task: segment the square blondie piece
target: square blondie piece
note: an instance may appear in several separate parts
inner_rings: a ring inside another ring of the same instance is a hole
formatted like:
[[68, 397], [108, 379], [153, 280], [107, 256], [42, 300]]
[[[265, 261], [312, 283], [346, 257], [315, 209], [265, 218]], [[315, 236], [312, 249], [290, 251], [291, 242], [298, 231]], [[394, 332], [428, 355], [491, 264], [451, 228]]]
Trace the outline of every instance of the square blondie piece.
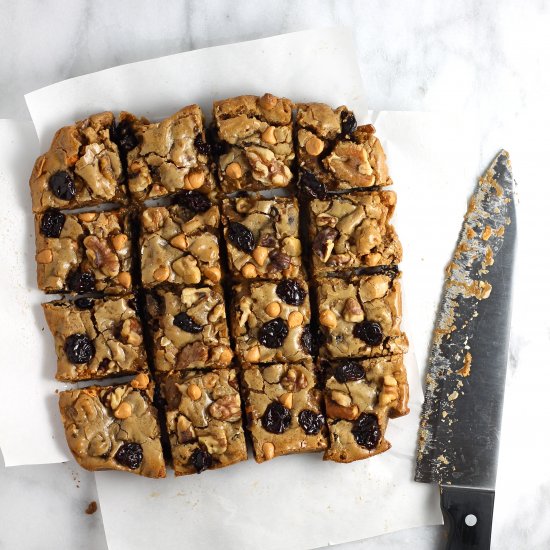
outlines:
[[102, 387], [96, 386], [60, 392], [59, 397], [59, 406], [68, 445], [75, 459], [81, 467], [91, 471], [106, 470], [120, 470], [152, 478], [162, 478], [167, 474], [160, 439], [161, 435], [156, 410], [152, 404], [153, 387], [146, 374], [138, 374], [130, 384]]
[[128, 113], [121, 114], [121, 125], [125, 130], [130, 144], [135, 146], [127, 151], [128, 181], [129, 190], [135, 200], [142, 200], [169, 195], [182, 190], [196, 190], [206, 195], [215, 196], [216, 187], [209, 156], [209, 147], [206, 143], [204, 129], [204, 118], [199, 105], [190, 105], [157, 123], [151, 123], [145, 119], [137, 119]]
[[278, 98], [270, 94], [265, 94], [261, 97], [246, 95], [214, 102], [213, 116], [218, 138], [225, 151], [218, 158], [218, 173], [222, 189], [226, 194], [241, 190], [261, 190], [286, 187], [292, 179], [291, 165], [294, 158], [292, 113], [293, 103], [285, 98]]
[[296, 199], [279, 197], [268, 199], [256, 195], [223, 200], [223, 214], [224, 234], [227, 245], [229, 264], [233, 275], [238, 278], [282, 279], [284, 277], [294, 277], [298, 275], [302, 266], [301, 255], [301, 244], [299, 238], [299, 211]]
[[312, 350], [312, 335], [310, 329], [311, 311], [307, 284], [301, 279], [284, 279], [279, 282], [264, 281], [244, 282], [234, 287], [231, 326], [236, 345], [236, 353], [240, 360], [249, 363], [266, 363], [278, 361], [295, 362], [310, 358]]
[[86, 119], [60, 129], [56, 133], [51, 143], [50, 149], [36, 160], [29, 182], [32, 200], [32, 208], [35, 213], [44, 211], [50, 208], [71, 209], [109, 202], [126, 203], [127, 192], [123, 181], [123, 169], [118, 147], [116, 143], [115, 119], [113, 113], [105, 112], [93, 115]]
[[153, 335], [153, 351], [156, 370], [162, 372], [176, 370], [229, 367], [233, 356], [230, 345], [222, 287], [205, 287], [199, 288], [185, 287], [183, 288], [157, 289], [148, 293], [146, 298], [147, 310]]
[[106, 212], [86, 212], [78, 214], [64, 214], [55, 209], [51, 209], [35, 216], [37, 279], [39, 289], [51, 293], [58, 292], [83, 293], [97, 291], [113, 294], [127, 293], [132, 287], [132, 278], [130, 273], [132, 262], [130, 221], [126, 209]]
[[167, 429], [171, 445], [173, 465], [176, 476], [199, 473], [207, 469], [221, 468], [247, 459], [246, 444], [242, 425], [241, 402], [236, 371], [226, 369], [222, 369], [214, 372], [200, 373], [178, 371], [167, 375], [162, 383], [162, 394], [166, 402]]
[[218, 206], [211, 205], [207, 210], [196, 212], [189, 209], [186, 205], [179, 204], [168, 207], [151, 207], [143, 210], [140, 217], [141, 225], [140, 245], [141, 251], [141, 274], [143, 287], [151, 288], [161, 283], [169, 283], [191, 285], [215, 285], [221, 280], [218, 232], [220, 217]]
[[301, 363], [287, 364], [278, 363], [266, 366], [250, 366], [242, 371], [242, 382], [248, 430], [251, 434], [256, 462], [260, 463], [281, 455], [319, 451], [327, 448], [327, 441], [325, 421], [321, 411], [322, 392], [317, 385], [317, 378], [312, 364], [309, 360]]
[[328, 192], [370, 188], [374, 186], [386, 186], [392, 184], [387, 167], [385, 154], [372, 125], [357, 126], [354, 114], [344, 106], [334, 109], [323, 103], [297, 104], [296, 128], [297, 132], [297, 150], [298, 162], [301, 173], [299, 185], [306, 195], [321, 198]]
[[367, 267], [391, 266], [400, 262], [402, 258], [402, 247], [394, 228], [389, 222], [395, 209], [396, 195], [391, 191], [375, 192], [333, 196], [324, 200], [316, 199], [309, 203], [309, 232], [312, 245], [312, 261], [314, 276], [318, 277], [331, 272]]
[[371, 275], [353, 276], [347, 279], [335, 278], [320, 279], [317, 284], [317, 290], [320, 326], [323, 338], [320, 354], [323, 358], [373, 357], [403, 353], [408, 349], [408, 340], [400, 328], [402, 315], [400, 275], [390, 272]]
[[406, 371], [403, 362], [403, 355], [390, 356], [365, 360], [350, 360], [327, 362], [322, 366], [325, 372], [325, 404], [329, 435], [329, 446], [324, 455], [324, 459], [345, 463], [366, 458], [388, 450], [391, 445], [384, 437], [388, 419], [406, 415], [409, 411], [408, 406], [408, 387]]
[[147, 372], [148, 368], [141, 323], [136, 313], [135, 301], [132, 295], [127, 296], [100, 299], [86, 298], [79, 298], [73, 301], [61, 300], [42, 304], [46, 320], [54, 339], [57, 358], [57, 380], [73, 382]]

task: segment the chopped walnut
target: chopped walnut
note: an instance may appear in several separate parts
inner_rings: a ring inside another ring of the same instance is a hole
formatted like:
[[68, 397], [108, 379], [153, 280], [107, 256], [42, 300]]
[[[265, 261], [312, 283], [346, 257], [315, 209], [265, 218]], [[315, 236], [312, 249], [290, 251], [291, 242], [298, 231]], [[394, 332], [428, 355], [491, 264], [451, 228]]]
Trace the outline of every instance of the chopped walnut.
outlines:
[[209, 408], [209, 412], [213, 418], [226, 421], [233, 422], [239, 420], [241, 416], [241, 406], [239, 394], [234, 394], [232, 395], [226, 395], [221, 397], [211, 404]]
[[108, 243], [103, 240], [98, 239], [96, 236], [88, 236], [84, 239], [83, 243], [86, 249], [86, 256], [94, 267], [100, 269], [103, 274], [109, 277], [115, 277], [120, 272], [120, 263], [117, 255], [111, 248]]

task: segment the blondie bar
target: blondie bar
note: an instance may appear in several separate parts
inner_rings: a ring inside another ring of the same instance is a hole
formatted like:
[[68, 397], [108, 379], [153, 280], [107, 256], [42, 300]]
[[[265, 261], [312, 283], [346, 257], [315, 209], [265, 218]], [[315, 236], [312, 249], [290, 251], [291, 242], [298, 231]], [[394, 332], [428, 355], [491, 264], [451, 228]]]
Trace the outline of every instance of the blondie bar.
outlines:
[[396, 195], [391, 191], [375, 192], [333, 196], [325, 200], [317, 199], [311, 201], [309, 205], [310, 212], [309, 231], [312, 244], [312, 262], [314, 275], [318, 277], [331, 272], [367, 267], [389, 266], [399, 263], [402, 257], [402, 247], [394, 228], [389, 222], [395, 209]]
[[353, 276], [347, 279], [335, 278], [320, 279], [317, 284], [317, 290], [320, 326], [324, 340], [320, 350], [321, 355], [326, 358], [363, 357], [372, 357], [402, 353], [407, 350], [408, 344], [406, 336], [401, 330], [401, 288], [398, 275], [390, 272], [372, 275]]
[[298, 275], [302, 264], [301, 257], [301, 244], [298, 237], [299, 225], [299, 211], [296, 199], [279, 197], [268, 199], [257, 196], [248, 196], [223, 200], [223, 213], [224, 233], [227, 244], [229, 263], [234, 276], [242, 278], [280, 279], [284, 277], [294, 277]]
[[292, 179], [291, 165], [294, 158], [293, 141], [292, 102], [284, 98], [278, 98], [270, 94], [265, 94], [261, 97], [246, 95], [214, 102], [213, 116], [218, 138], [225, 151], [218, 158], [218, 173], [222, 189], [226, 193], [242, 190], [256, 190], [286, 187]]
[[128, 384], [104, 387], [93, 386], [81, 389], [59, 392], [59, 405], [68, 445], [74, 457], [81, 467], [91, 471], [104, 470], [121, 470], [153, 478], [166, 477], [165, 463], [160, 442], [160, 430], [157, 418], [157, 412], [152, 403], [153, 386], [146, 374], [140, 373]]
[[121, 113], [121, 126], [128, 135], [132, 135], [135, 146], [127, 151], [128, 181], [129, 190], [134, 199], [141, 200], [168, 195], [181, 190], [196, 190], [213, 197], [216, 187], [209, 157], [209, 148], [206, 144], [202, 111], [198, 105], [190, 105], [157, 123], [151, 123], [145, 119], [138, 119], [128, 113]]
[[247, 366], [242, 373], [242, 382], [247, 418], [247, 427], [252, 437], [255, 459], [259, 463], [277, 456], [287, 454], [318, 451], [326, 448], [327, 443], [325, 422], [320, 408], [321, 392], [318, 387], [312, 362], [308, 360], [300, 363], [288, 364], [274, 364], [267, 366]]
[[220, 218], [218, 206], [205, 204], [197, 211], [191, 211], [187, 204], [190, 195], [182, 195], [182, 204], [168, 207], [153, 207], [143, 210], [140, 217], [141, 223], [140, 245], [141, 251], [141, 274], [143, 287], [150, 288], [162, 283], [170, 283], [190, 285], [204, 284], [209, 285], [217, 284], [221, 279], [221, 271], [219, 257], [218, 229]]
[[309, 358], [312, 351], [312, 337], [309, 324], [311, 315], [307, 284], [302, 279], [284, 279], [279, 282], [260, 281], [256, 282], [243, 282], [235, 287], [232, 308], [232, 330], [236, 345], [236, 352], [240, 360], [250, 363], [262, 363], [278, 361], [294, 362]]
[[176, 476], [199, 473], [207, 469], [221, 468], [248, 459], [242, 423], [241, 405], [236, 370], [221, 369], [214, 372], [200, 373], [178, 371], [168, 374], [161, 384], [163, 397], [166, 401], [167, 430], [169, 435], [173, 464]]
[[296, 128], [297, 132], [297, 156], [301, 174], [299, 186], [306, 195], [323, 199], [327, 192], [364, 189], [376, 186], [390, 185], [392, 181], [388, 174], [385, 154], [372, 125], [358, 126], [354, 114], [344, 106], [334, 109], [322, 103], [297, 104]]
[[321, 361], [325, 374], [325, 402], [329, 436], [329, 446], [324, 455], [324, 459], [339, 462], [350, 462], [372, 456], [390, 449], [390, 444], [384, 437], [388, 419], [406, 415], [409, 411], [408, 406], [408, 383], [402, 355], [391, 356], [365, 360]]
[[132, 289], [132, 278], [130, 272], [132, 261], [130, 223], [126, 209], [107, 212], [87, 212], [76, 214], [65, 214], [55, 209], [49, 209], [35, 216], [37, 279], [39, 288], [47, 292], [61, 292], [82, 293], [100, 291], [110, 294], [122, 294]]
[[148, 370], [141, 323], [136, 313], [134, 297], [130, 296], [113, 298], [97, 299], [81, 297], [73, 301], [62, 300], [46, 303], [42, 305], [47, 323], [53, 335], [57, 358], [57, 379], [72, 382], [145, 372]]
[[148, 292], [146, 300], [148, 313], [153, 334], [153, 350], [156, 371], [164, 372], [172, 370], [211, 368], [222, 368], [230, 365], [233, 355], [230, 346], [223, 294], [220, 287], [207, 287], [199, 288], [185, 287], [183, 288], [159, 289]]
[[93, 115], [70, 126], [64, 127], [57, 131], [53, 139], [49, 150], [36, 160], [29, 182], [32, 200], [33, 212], [42, 212], [49, 208], [78, 208], [108, 202], [126, 202], [126, 191], [123, 182], [123, 169], [118, 147], [115, 141], [115, 122], [113, 113], [106, 112]]

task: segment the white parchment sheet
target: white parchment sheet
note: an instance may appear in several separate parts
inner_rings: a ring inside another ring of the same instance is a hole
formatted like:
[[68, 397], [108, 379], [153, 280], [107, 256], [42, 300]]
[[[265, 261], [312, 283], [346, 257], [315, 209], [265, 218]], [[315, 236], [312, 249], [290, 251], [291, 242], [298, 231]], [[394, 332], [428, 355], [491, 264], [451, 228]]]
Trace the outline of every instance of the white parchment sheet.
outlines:
[[[406, 329], [420, 359], [424, 360], [445, 265], [453, 248], [470, 188], [467, 184], [477, 172], [478, 151], [472, 143], [469, 126], [462, 116], [416, 113], [368, 113], [351, 33], [346, 29], [325, 29], [206, 49], [123, 66], [61, 82], [25, 96], [41, 141], [40, 150], [46, 149], [56, 128], [96, 111], [125, 109], [154, 119], [196, 101], [209, 113], [212, 99], [268, 91], [298, 100], [320, 100], [336, 105], [344, 103], [354, 109], [361, 122], [373, 121], [385, 146], [398, 197], [396, 225], [406, 251], [403, 263]], [[289, 456], [256, 466], [253, 460], [224, 469], [178, 479], [150, 480], [113, 472], [99, 472], [96, 476], [107, 540], [111, 550], [141, 547], [148, 544], [168, 549], [187, 548], [291, 549], [320, 547], [441, 521], [435, 487], [413, 482], [418, 419], [421, 402], [421, 384], [413, 353], [409, 353], [407, 366], [411, 390], [411, 415], [391, 422], [386, 436], [394, 446], [389, 452], [369, 460], [348, 465], [321, 462], [319, 455]], [[1, 212], [0, 246], [14, 254], [14, 261], [0, 263], [4, 313], [11, 312], [1, 336], [4, 382], [0, 387], [0, 442], [7, 465], [64, 461], [69, 454], [63, 441], [56, 409], [54, 348], [38, 305], [44, 297], [35, 289], [33, 231], [27, 181], [38, 149], [28, 125], [0, 124], [0, 152], [7, 155], [0, 168], [6, 193]], [[33, 398], [21, 415], [20, 400], [11, 388], [28, 382]], [[13, 350], [19, 351], [15, 365]]]

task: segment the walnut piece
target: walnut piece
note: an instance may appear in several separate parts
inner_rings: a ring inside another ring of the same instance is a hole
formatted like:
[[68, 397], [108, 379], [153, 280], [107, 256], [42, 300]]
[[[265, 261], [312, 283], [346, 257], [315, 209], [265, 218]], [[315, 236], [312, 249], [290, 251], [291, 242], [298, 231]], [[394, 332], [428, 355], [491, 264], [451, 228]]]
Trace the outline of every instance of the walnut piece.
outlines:
[[106, 241], [100, 239], [95, 236], [88, 236], [84, 239], [83, 243], [86, 249], [86, 256], [95, 268], [98, 268], [105, 275], [109, 277], [115, 277], [120, 272], [120, 263], [118, 257]]
[[238, 394], [226, 395], [219, 398], [209, 406], [209, 412], [212, 417], [221, 420], [232, 422], [239, 420], [241, 416], [241, 407], [240, 398]]

